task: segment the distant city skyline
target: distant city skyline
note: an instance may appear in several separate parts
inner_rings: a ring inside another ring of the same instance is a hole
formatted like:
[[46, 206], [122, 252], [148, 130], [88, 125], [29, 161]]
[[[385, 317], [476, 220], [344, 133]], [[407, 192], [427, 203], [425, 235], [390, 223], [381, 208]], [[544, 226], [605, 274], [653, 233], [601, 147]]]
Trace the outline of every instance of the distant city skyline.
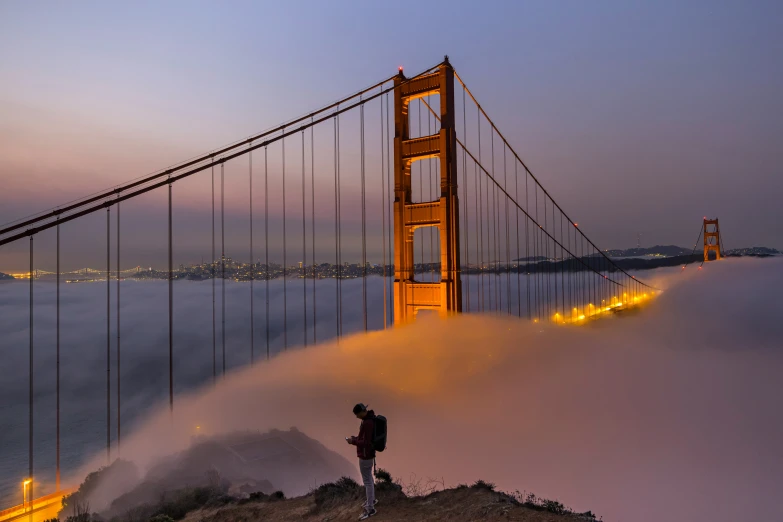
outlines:
[[[328, 278], [337, 276], [336, 269], [337, 265], [329, 261], [316, 261], [314, 266], [311, 262], [293, 261], [286, 265], [287, 276], [313, 278], [312, 268], [316, 266], [316, 278]], [[700, 256], [703, 252], [699, 247], [694, 251], [688, 248], [668, 246], [660, 250], [668, 253], [637, 253], [638, 247], [621, 250], [610, 249], [603, 252], [611, 258], [620, 259], [627, 257], [648, 257], [654, 259], [690, 255]], [[177, 264], [173, 269], [179, 279], [184, 271], [187, 280], [190, 275], [200, 276], [194, 279], [210, 278], [211, 267], [215, 266], [215, 277], [220, 277], [221, 261], [219, 257], [211, 264], [203, 261]], [[157, 278], [167, 276], [169, 268], [161, 266], [135, 265], [130, 267], [122, 266], [120, 271], [123, 277], [128, 276], [139, 275], [143, 278]], [[724, 252], [727, 257], [740, 257], [744, 256], [759, 257], [781, 255], [781, 251], [767, 247], [759, 246], [729, 249]], [[228, 279], [250, 280], [250, 274], [246, 270], [239, 278], [236, 274], [235, 269], [246, 269], [251, 266], [248, 262], [236, 261], [227, 255], [225, 261]], [[478, 270], [482, 268], [491, 271], [495, 265], [503, 272], [506, 266], [506, 259], [488, 259], [481, 263], [461, 264], [464, 269]], [[367, 275], [382, 275], [385, 267], [387, 277], [393, 277], [394, 263], [372, 262], [368, 260], [366, 264], [367, 268]], [[94, 274], [105, 276], [106, 268], [82, 267], [77, 269], [61, 268], [62, 279], [67, 280], [67, 274], [77, 274], [87, 276]], [[340, 276], [348, 278], [363, 277], [362, 262], [344, 261], [339, 267], [350, 268]], [[523, 263], [533, 264], [542, 261], [560, 262], [561, 257], [532, 256], [528, 258], [512, 259], [509, 266], [514, 267]], [[437, 272], [440, 266], [440, 261], [426, 262], [415, 262], [416, 273]], [[277, 261], [269, 260], [270, 280], [283, 276], [283, 264]], [[261, 259], [255, 261], [257, 279], [264, 279], [267, 264]], [[0, 274], [27, 277], [28, 271], [17, 272], [0, 270]], [[52, 271], [36, 267], [36, 278], [45, 275], [55, 275]], [[111, 278], [116, 278], [116, 264], [109, 270]], [[594, 253], [583, 257], [589, 257], [599, 255]], [[655, 250], [654, 246], [643, 250]]]

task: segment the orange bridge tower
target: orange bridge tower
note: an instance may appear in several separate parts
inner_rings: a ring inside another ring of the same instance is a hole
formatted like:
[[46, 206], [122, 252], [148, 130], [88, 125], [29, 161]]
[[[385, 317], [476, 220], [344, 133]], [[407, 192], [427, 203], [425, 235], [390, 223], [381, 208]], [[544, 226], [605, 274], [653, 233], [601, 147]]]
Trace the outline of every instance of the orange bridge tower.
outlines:
[[[407, 81], [402, 73], [395, 79], [394, 102], [395, 119], [394, 164], [395, 195], [394, 206], [394, 323], [399, 325], [411, 322], [420, 309], [438, 310], [441, 316], [461, 312], [462, 303], [460, 273], [459, 212], [457, 190], [457, 167], [454, 104], [454, 70], [446, 58], [437, 71]], [[438, 227], [440, 243], [440, 282], [416, 282], [414, 271], [414, 230], [424, 227]], [[441, 129], [435, 134], [410, 139], [409, 103], [413, 100], [428, 95], [439, 95]], [[412, 162], [437, 158], [440, 164], [440, 198], [435, 201], [412, 203]]]
[[712, 251], [715, 253], [715, 260], [720, 260], [721, 256], [720, 235], [718, 218], [712, 219], [707, 219], [705, 216], [704, 221], [703, 237], [704, 235], [704, 252], [703, 261], [706, 262], [710, 261], [709, 256], [709, 252]]

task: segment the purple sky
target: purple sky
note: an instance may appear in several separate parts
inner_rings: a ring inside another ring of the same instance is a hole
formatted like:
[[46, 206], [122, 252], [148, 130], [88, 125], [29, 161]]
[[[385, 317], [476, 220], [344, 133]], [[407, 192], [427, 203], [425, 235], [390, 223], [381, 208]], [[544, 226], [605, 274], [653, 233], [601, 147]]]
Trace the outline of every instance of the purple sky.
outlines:
[[[36, 3], [9, 0], [0, 4], [0, 224], [162, 168], [290, 119], [393, 74], [399, 64], [413, 73], [436, 63], [446, 54], [533, 172], [597, 243], [605, 248], [634, 246], [640, 232], [643, 245], [666, 244], [693, 245], [702, 216], [719, 216], [727, 248], [761, 245], [781, 248], [783, 136], [783, 5], [779, 2], [614, 2], [500, 3], [434, 2], [423, 3], [309, 2], [287, 3], [228, 2]], [[165, 251], [165, 194], [156, 194], [127, 206], [122, 221], [130, 265], [157, 261]], [[190, 262], [209, 255], [209, 209], [198, 195], [208, 188], [208, 175], [177, 188], [177, 262]], [[91, 237], [105, 230], [105, 216], [94, 216], [62, 232], [69, 245], [64, 263], [70, 267], [99, 264], [105, 240]], [[228, 226], [233, 233], [243, 235], [232, 223], [247, 216], [246, 165], [227, 168]], [[26, 242], [0, 248], [0, 271], [22, 270], [27, 264]], [[43, 255], [41, 267], [54, 264]], [[247, 248], [237, 239], [235, 250]]]

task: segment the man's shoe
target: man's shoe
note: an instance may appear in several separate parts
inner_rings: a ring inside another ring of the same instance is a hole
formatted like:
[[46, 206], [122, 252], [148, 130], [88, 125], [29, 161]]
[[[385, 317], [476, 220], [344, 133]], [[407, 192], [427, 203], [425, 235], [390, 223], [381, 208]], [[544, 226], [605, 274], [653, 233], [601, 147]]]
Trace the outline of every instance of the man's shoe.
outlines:
[[359, 520], [365, 520], [376, 514], [377, 512], [375, 508], [371, 508], [369, 511], [365, 511], [359, 518]]
[[[367, 509], [367, 506], [365, 501], [360, 507], [365, 510]], [[374, 506], [378, 504], [378, 500], [377, 497], [374, 501]]]

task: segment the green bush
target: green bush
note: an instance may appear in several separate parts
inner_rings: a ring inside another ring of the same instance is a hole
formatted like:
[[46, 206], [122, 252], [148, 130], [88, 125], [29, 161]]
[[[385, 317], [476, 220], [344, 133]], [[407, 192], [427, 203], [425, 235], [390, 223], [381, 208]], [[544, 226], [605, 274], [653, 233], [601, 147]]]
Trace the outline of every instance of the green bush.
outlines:
[[478, 479], [471, 487], [475, 489], [482, 489], [490, 491], [494, 491], [496, 487], [494, 483], [483, 481], [485, 480]]
[[378, 482], [391, 484], [393, 481], [391, 474], [387, 471], [381, 468], [376, 468], [374, 475]]
[[334, 482], [323, 484], [316, 489], [313, 494], [315, 503], [318, 507], [329, 505], [334, 503], [352, 499], [358, 499], [363, 490], [356, 481], [349, 477], [343, 477]]

